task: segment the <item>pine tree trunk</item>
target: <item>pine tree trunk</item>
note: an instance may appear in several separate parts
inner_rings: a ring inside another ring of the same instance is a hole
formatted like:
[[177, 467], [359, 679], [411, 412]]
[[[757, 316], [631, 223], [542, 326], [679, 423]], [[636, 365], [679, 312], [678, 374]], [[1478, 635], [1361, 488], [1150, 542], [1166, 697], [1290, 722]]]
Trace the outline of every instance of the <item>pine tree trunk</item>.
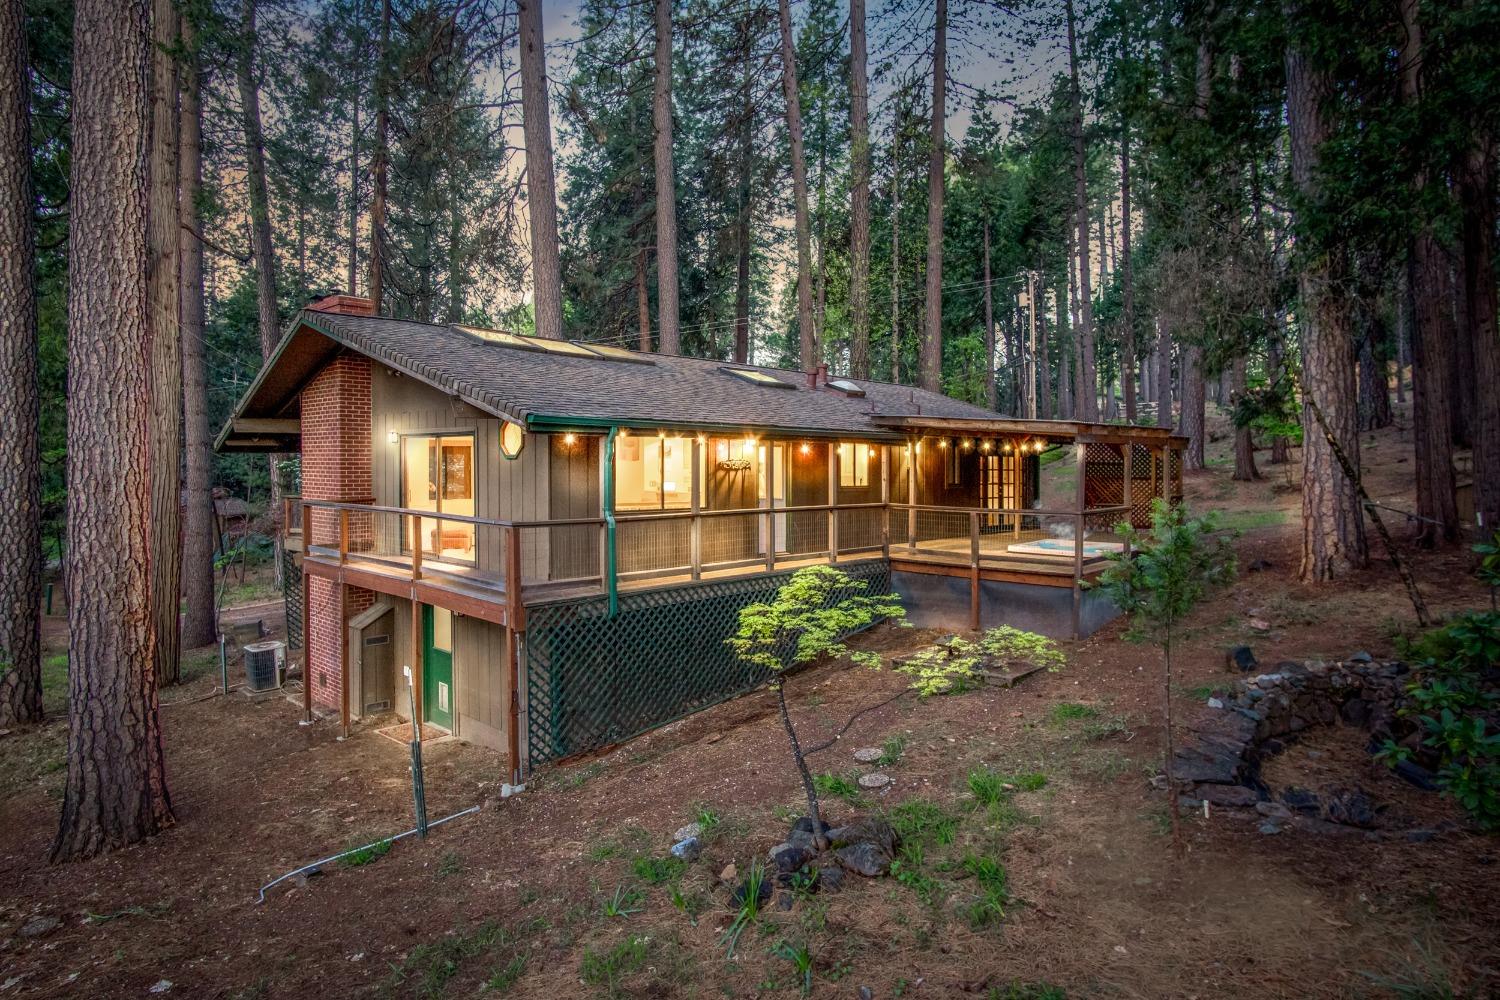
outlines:
[[[381, 10], [377, 62], [374, 83], [376, 110], [374, 148], [372, 159], [372, 195], [370, 215], [371, 242], [369, 264], [369, 295], [377, 315], [383, 315], [385, 260], [389, 151], [390, 60], [391, 0], [381, 0]], [[520, 8], [524, 17], [525, 5]]]
[[733, 359], [739, 363], [747, 363], [749, 356], [749, 317], [751, 293], [752, 217], [751, 189], [755, 165], [754, 148], [756, 109], [754, 104], [753, 73], [753, 26], [748, 12], [742, 22], [741, 51], [741, 105], [738, 195], [736, 226], [736, 290]]
[[796, 291], [800, 362], [804, 370], [811, 371], [818, 367], [819, 353], [815, 336], [811, 282], [810, 222], [800, 103], [789, 0], [779, 0], [782, 80], [785, 100], [793, 183], [797, 257]]
[[194, 235], [202, 225], [197, 213], [202, 180], [200, 54], [193, 23], [186, 15], [182, 20], [185, 56], [182, 64], [179, 166], [179, 213], [186, 225], [179, 234], [181, 265], [180, 297], [185, 468], [184, 515], [181, 569], [182, 595], [186, 604], [182, 627], [182, 642], [185, 648], [198, 648], [216, 640], [214, 580], [214, 525], [212, 499], [212, 438], [208, 411], [204, 305], [203, 243]]
[[665, 354], [677, 354], [681, 351], [679, 321], [679, 269], [677, 235], [675, 174], [673, 162], [672, 86], [672, 0], [654, 0], [655, 38], [653, 83], [653, 147], [655, 174], [655, 199], [658, 329], [658, 349]]
[[984, 376], [985, 380], [986, 404], [991, 411], [997, 409], [997, 392], [995, 372], [996, 366], [996, 333], [993, 311], [990, 245], [990, 222], [987, 216], [983, 224], [983, 274], [984, 290], [983, 301], [986, 363]]
[[925, 321], [920, 347], [919, 384], [923, 389], [941, 392], [943, 351], [942, 336], [942, 254], [944, 210], [946, 142], [946, 72], [947, 0], [935, 0], [932, 96], [928, 177], [928, 201]]
[[636, 252], [637, 317], [639, 342], [639, 350], [643, 352], [652, 352], [652, 342], [651, 316], [646, 263], [650, 248], [642, 247]]
[[[1416, 543], [1424, 545], [1452, 542], [1459, 536], [1453, 463], [1453, 429], [1451, 372], [1452, 318], [1444, 291], [1448, 282], [1446, 261], [1429, 222], [1422, 222], [1410, 244], [1408, 277], [1414, 312], [1412, 344], [1413, 432], [1417, 502]], [[1402, 51], [1402, 98], [1408, 105], [1417, 106], [1421, 97], [1422, 42], [1417, 0], [1402, 0], [1401, 9], [1405, 40]], [[1416, 177], [1414, 194], [1419, 203], [1428, 180], [1424, 173]]]
[[1496, 152], [1494, 138], [1486, 133], [1478, 137], [1467, 158], [1460, 185], [1463, 208], [1463, 240], [1466, 294], [1469, 305], [1469, 328], [1467, 332], [1472, 348], [1476, 392], [1475, 409], [1471, 426], [1473, 437], [1474, 493], [1476, 520], [1483, 538], [1500, 531], [1500, 334], [1497, 330], [1497, 293], [1494, 263], [1494, 236], [1496, 224]]
[[34, 267], [33, 197], [31, 180], [30, 83], [23, 2], [0, 2], [0, 248], [0, 346], [0, 452], [0, 729], [43, 719], [41, 692], [40, 643], [42, 559], [37, 320]]
[[1411, 362], [1410, 352], [1413, 306], [1411, 299], [1409, 275], [1406, 269], [1402, 269], [1398, 275], [1396, 292], [1397, 302], [1397, 311], [1395, 373], [1395, 397], [1397, 402], [1403, 404], [1407, 403], [1407, 375]]
[[900, 362], [901, 344], [900, 321], [900, 287], [901, 265], [900, 245], [901, 223], [900, 211], [901, 203], [901, 170], [900, 151], [902, 116], [898, 107], [894, 134], [892, 155], [893, 159], [891, 187], [892, 212], [891, 231], [891, 364], [890, 380], [895, 384], [900, 384]]
[[1182, 459], [1186, 470], [1199, 470], [1205, 468], [1205, 381], [1203, 371], [1204, 349], [1196, 344], [1185, 343], [1182, 347], [1180, 368], [1182, 384], [1179, 420], [1179, 433], [1189, 439]]
[[[1056, 413], [1059, 419], [1076, 417], [1077, 409], [1073, 393], [1072, 366], [1073, 345], [1076, 334], [1073, 320], [1076, 313], [1071, 271], [1075, 260], [1069, 252], [1070, 272], [1068, 281], [1058, 287], [1056, 293], [1058, 304], [1056, 330], [1057, 355], [1056, 372]], [[1048, 394], [1044, 392], [1042, 397], [1047, 398]]]
[[346, 293], [351, 296], [357, 295], [358, 231], [359, 219], [359, 129], [360, 89], [356, 81], [351, 107], [351, 130], [349, 152], [349, 176]]
[[1086, 161], [1087, 154], [1083, 129], [1081, 88], [1079, 74], [1074, 4], [1072, 0], [1065, 0], [1068, 37], [1074, 181], [1074, 219], [1077, 229], [1076, 250], [1078, 265], [1079, 317], [1075, 333], [1078, 345], [1079, 364], [1075, 384], [1075, 414], [1080, 420], [1093, 421], [1098, 420], [1098, 400], [1092, 295]]
[[1121, 377], [1124, 396], [1125, 422], [1131, 425], [1137, 421], [1135, 310], [1131, 247], [1132, 231], [1130, 129], [1129, 123], [1122, 118], [1121, 147], [1121, 244], [1119, 262], [1122, 292], [1122, 316]]
[[150, 392], [151, 324], [148, 319], [151, 22], [147, 0], [79, 0], [75, 8], [69, 248], [68, 355], [70, 362], [67, 416], [69, 696], [67, 777], [59, 828], [51, 853], [53, 862], [84, 858], [149, 837], [173, 822], [164, 769], [154, 664], [156, 640], [152, 604]]
[[870, 205], [870, 155], [865, 8], [865, 0], [850, 0], [850, 126], [851, 192], [850, 215], [851, 239], [849, 302], [851, 315], [850, 374], [856, 378], [868, 378], [870, 374], [869, 341]]
[[[1303, 485], [1301, 579], [1308, 582], [1325, 582], [1363, 567], [1367, 562], [1367, 542], [1356, 487], [1345, 475], [1312, 415], [1313, 404], [1323, 413], [1332, 435], [1356, 469], [1360, 463], [1352, 327], [1346, 292], [1349, 282], [1346, 250], [1332, 246], [1304, 264], [1298, 276], [1299, 314], [1303, 376]], [[1329, 108], [1333, 92], [1333, 80], [1294, 43], [1286, 47], [1287, 109], [1293, 181], [1305, 199], [1315, 202], [1319, 193], [1316, 173], [1322, 147], [1332, 133]]]
[[526, 147], [527, 199], [531, 237], [535, 331], [537, 336], [550, 339], [564, 339], [557, 213], [552, 138], [547, 92], [543, 15], [540, 0], [518, 0], [518, 19], [523, 126]]
[[[1233, 478], [1240, 481], [1253, 481], [1261, 478], [1256, 465], [1252, 430], [1248, 425], [1244, 427], [1236, 427], [1234, 434], [1234, 452], [1235, 462]], [[1231, 389], [1228, 404], [1231, 408], [1248, 389], [1247, 362], [1242, 354], [1233, 360], [1230, 367]]]
[[1157, 362], [1156, 384], [1157, 408], [1157, 427], [1173, 427], [1172, 358], [1172, 342], [1170, 324], [1166, 317], [1159, 317], [1156, 350]]
[[1367, 431], [1389, 426], [1392, 420], [1387, 373], [1388, 367], [1384, 360], [1376, 356], [1375, 345], [1377, 339], [1383, 339], [1380, 334], [1380, 320], [1373, 316], [1367, 318], [1365, 335], [1361, 337], [1357, 363], [1358, 367], [1358, 425], [1360, 430]]
[[179, 608], [181, 593], [181, 455], [183, 391], [179, 307], [178, 131], [176, 47], [178, 43], [177, 17], [173, 0], [153, 0], [152, 133], [148, 246], [149, 250], [148, 314], [150, 319], [152, 415], [151, 419], [152, 477], [151, 517], [152, 541], [152, 595], [157, 636], [155, 671], [160, 685], [176, 684], [180, 677], [181, 638]]

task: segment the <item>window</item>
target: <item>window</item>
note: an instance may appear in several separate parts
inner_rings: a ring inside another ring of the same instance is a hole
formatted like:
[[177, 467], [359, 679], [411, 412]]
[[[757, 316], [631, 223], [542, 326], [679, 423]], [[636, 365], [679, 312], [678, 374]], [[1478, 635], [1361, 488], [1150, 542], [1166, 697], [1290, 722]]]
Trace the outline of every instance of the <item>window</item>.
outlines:
[[691, 508], [692, 440], [685, 437], [630, 437], [619, 438], [616, 443], [615, 468], [615, 510], [677, 510]]
[[721, 368], [720, 370], [726, 373], [756, 384], [785, 388], [795, 388], [792, 384], [765, 372], [751, 369]]
[[945, 467], [945, 487], [952, 488], [962, 486], [962, 478], [960, 464], [960, 449], [954, 444], [943, 447]]
[[[475, 515], [474, 440], [471, 434], [453, 435], [409, 435], [402, 438], [402, 507], [436, 514]], [[467, 522], [447, 520], [440, 517], [422, 518], [421, 540], [423, 555], [468, 562], [474, 561], [475, 526]], [[403, 529], [402, 548], [409, 551], [411, 544], [411, 528], [409, 522]]]
[[846, 442], [838, 445], [840, 487], [868, 487], [869, 481], [871, 446], [867, 444]]

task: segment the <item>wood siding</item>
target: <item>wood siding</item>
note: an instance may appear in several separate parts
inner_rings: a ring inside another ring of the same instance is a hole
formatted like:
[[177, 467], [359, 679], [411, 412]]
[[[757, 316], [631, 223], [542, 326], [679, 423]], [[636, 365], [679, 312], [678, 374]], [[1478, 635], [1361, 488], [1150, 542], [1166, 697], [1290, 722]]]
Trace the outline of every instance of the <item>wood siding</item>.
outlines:
[[[454, 706], [454, 735], [461, 739], [503, 752], [507, 749], [506, 730], [509, 720], [503, 697], [504, 627], [467, 616], [455, 615], [453, 640]], [[401, 668], [412, 662], [411, 607], [409, 600], [397, 597], [385, 597], [394, 609], [393, 643], [396, 680], [394, 708], [399, 717], [410, 719], [410, 702]]]

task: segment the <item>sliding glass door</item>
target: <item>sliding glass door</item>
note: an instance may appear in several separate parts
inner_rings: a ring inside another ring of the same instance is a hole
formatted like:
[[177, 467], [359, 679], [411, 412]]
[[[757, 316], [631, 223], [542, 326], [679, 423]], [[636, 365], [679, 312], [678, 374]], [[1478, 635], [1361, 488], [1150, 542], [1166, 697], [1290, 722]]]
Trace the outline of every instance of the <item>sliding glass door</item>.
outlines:
[[[421, 518], [420, 544], [424, 556], [470, 563], [475, 562], [475, 529], [471, 523], [442, 519], [443, 514], [473, 516], [475, 512], [474, 438], [472, 434], [408, 435], [402, 438], [402, 506], [415, 510], [433, 512], [434, 518]], [[411, 551], [411, 529], [409, 523], [404, 530], [403, 550]]]

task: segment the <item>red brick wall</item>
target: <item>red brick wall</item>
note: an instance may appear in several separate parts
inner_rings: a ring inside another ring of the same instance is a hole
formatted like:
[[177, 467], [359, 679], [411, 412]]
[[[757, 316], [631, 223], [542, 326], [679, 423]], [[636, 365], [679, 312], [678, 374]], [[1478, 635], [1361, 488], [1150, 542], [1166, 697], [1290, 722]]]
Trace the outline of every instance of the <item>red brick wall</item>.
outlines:
[[[301, 395], [302, 489], [306, 499], [366, 503], [373, 502], [371, 442], [371, 369], [367, 358], [345, 355], [334, 359], [304, 388]], [[340, 707], [340, 655], [344, 622], [339, 619], [338, 584], [315, 576], [310, 581], [308, 665], [314, 704], [335, 711]], [[322, 545], [339, 544], [339, 518], [337, 512], [313, 510], [310, 542]], [[350, 549], [368, 546], [371, 525], [367, 517], [355, 516], [350, 519]], [[374, 604], [373, 591], [350, 587], [347, 606], [350, 618]]]

